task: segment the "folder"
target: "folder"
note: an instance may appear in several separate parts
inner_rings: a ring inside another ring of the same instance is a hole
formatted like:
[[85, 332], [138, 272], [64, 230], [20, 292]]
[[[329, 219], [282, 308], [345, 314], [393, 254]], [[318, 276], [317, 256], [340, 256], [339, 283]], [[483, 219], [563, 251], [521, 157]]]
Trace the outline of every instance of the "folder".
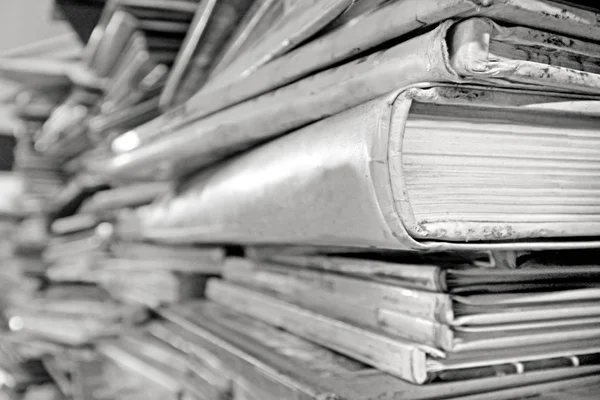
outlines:
[[544, 386], [546, 382], [561, 382], [563, 387], [569, 379], [592, 374], [597, 367], [583, 367], [579, 372], [576, 368], [528, 372], [518, 375], [508, 375], [453, 382], [439, 382], [426, 385], [415, 385], [369, 367], [361, 363], [255, 319], [249, 318], [230, 308], [212, 303], [196, 301], [176, 308], [162, 309], [159, 314], [168, 321], [154, 323], [148, 329], [150, 333], [179, 348], [186, 349], [190, 355], [198, 353], [204, 358], [218, 357], [225, 364], [224, 368], [232, 377], [234, 393], [242, 393], [250, 398], [270, 399], [293, 398], [320, 399], [327, 395], [343, 398], [366, 399], [378, 398], [391, 399], [400, 396], [407, 399], [455, 399], [485, 393], [488, 397], [503, 398], [495, 395], [503, 390], [510, 389], [517, 392], [538, 384]]
[[[143, 237], [157, 241], [189, 243], [209, 242], [347, 247], [416, 250], [537, 250], [595, 248], [600, 227], [595, 214], [599, 204], [595, 192], [597, 153], [596, 149], [598, 116], [595, 111], [577, 111], [578, 103], [535, 92], [476, 87], [436, 85], [404, 89], [279, 138], [196, 175], [174, 192], [138, 213]], [[196, 139], [203, 137], [194, 131]]]
[[[274, 91], [244, 102], [214, 114], [182, 124], [146, 145], [141, 145], [137, 130], [128, 132], [113, 141], [113, 150], [121, 153], [98, 165], [90, 164], [91, 170], [114, 177], [178, 175], [190, 173], [214, 161], [310, 123], [342, 111], [408, 85], [431, 81], [462, 82], [473, 82], [492, 85], [596, 94], [600, 93], [600, 76], [595, 65], [600, 49], [600, 45], [524, 28], [502, 26], [488, 19], [474, 18], [458, 22], [448, 21], [433, 30], [392, 47], [329, 70], [324, 71]], [[571, 58], [584, 60], [576, 70], [572, 68]], [[133, 137], [138, 137], [135, 148], [128, 152]], [[555, 53], [558, 48], [565, 57], [547, 56]], [[559, 44], [549, 44], [548, 37], [554, 38]]]
[[[284, 86], [316, 73], [366, 54], [381, 45], [394, 39], [402, 41], [424, 28], [435, 26], [445, 20], [452, 18], [460, 19], [473, 16], [487, 17], [509, 25], [519, 25], [591, 41], [600, 40], [597, 13], [554, 2], [530, 0], [511, 1], [497, 0], [485, 3], [483, 7], [476, 2], [468, 0], [441, 3], [436, 0], [405, 0], [386, 3], [373, 11], [352, 19], [338, 28], [303, 45], [294, 51], [284, 55], [259, 68], [243, 80], [222, 86], [206, 87], [183, 105], [176, 107], [154, 120], [125, 135], [120, 143], [115, 143], [115, 148], [121, 150], [136, 147], [156, 137], [179, 130], [199, 119], [241, 102]], [[361, 9], [363, 1], [355, 4], [349, 11]]]
[[515, 373], [525, 370], [539, 370], [550, 369], [567, 364], [575, 368], [581, 365], [581, 360], [588, 360], [593, 364], [600, 349], [596, 339], [567, 341], [563, 340], [558, 343], [460, 353], [447, 353], [434, 347], [403, 339], [316, 313], [268, 295], [233, 284], [214, 279], [209, 282], [207, 289], [207, 296], [210, 300], [234, 309], [243, 314], [283, 329], [412, 383], [423, 384], [428, 382], [467, 379], [471, 377], [481, 377]]

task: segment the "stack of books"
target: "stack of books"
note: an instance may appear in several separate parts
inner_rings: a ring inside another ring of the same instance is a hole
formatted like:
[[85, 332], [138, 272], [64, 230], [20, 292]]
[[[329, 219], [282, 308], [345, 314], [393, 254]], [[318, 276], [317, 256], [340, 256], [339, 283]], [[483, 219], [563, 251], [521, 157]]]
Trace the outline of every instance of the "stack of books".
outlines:
[[233, 260], [225, 266], [224, 281], [210, 281], [207, 296], [212, 300], [326, 346], [411, 382], [418, 383], [510, 374], [572, 366], [597, 365], [599, 360], [598, 335], [598, 267], [569, 262], [549, 265], [534, 259], [518, 266], [516, 271], [502, 270], [483, 271], [477, 267], [452, 263], [446, 267], [434, 264], [411, 264], [385, 262], [356, 258], [283, 256], [280, 261], [265, 261]]
[[[70, 68], [67, 75], [73, 86], [67, 98], [50, 116], [35, 143], [37, 150], [65, 162], [95, 147], [103, 148], [102, 143], [125, 130], [130, 129], [158, 115], [158, 99], [170, 69], [174, 62], [198, 6], [197, 1], [164, 1], [146, 2], [133, 0], [109, 2], [83, 51], [80, 62]], [[77, 170], [77, 163], [67, 170]]]
[[62, 396], [99, 394], [103, 398], [248, 400], [309, 399], [463, 399], [584, 398], [600, 386], [600, 150], [600, 9], [570, 1], [538, 0], [331, 0], [295, 1], [248, 0], [154, 1], [110, 1], [75, 67], [53, 81], [64, 90], [51, 101], [34, 95], [26, 100], [47, 111], [28, 135], [28, 152], [51, 163], [59, 179], [46, 208], [39, 207], [43, 245], [38, 246], [42, 284], [7, 302], [5, 313], [11, 339], [22, 353], [42, 362], [47, 378]]

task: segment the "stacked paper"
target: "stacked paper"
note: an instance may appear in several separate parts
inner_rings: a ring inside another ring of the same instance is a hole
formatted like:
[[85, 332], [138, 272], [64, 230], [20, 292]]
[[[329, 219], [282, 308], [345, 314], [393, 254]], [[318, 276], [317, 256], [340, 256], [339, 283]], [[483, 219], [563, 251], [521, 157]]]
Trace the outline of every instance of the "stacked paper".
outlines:
[[[439, 380], [454, 380], [474, 374], [478, 376], [517, 373], [532, 369], [541, 369], [570, 365], [577, 367], [583, 364], [576, 356], [593, 363], [597, 362], [598, 312], [597, 268], [586, 266], [580, 270], [580, 282], [565, 279], [576, 274], [563, 270], [574, 264], [546, 266], [532, 259], [513, 275], [506, 271], [494, 271], [488, 275], [468, 265], [445, 267], [423, 264], [401, 264], [353, 258], [320, 257], [312, 258], [290, 256], [278, 262], [268, 261], [230, 260], [224, 270], [224, 279], [229, 282], [211, 281], [207, 295], [213, 300], [312, 340], [415, 383]], [[468, 285], [457, 285], [460, 294], [446, 294], [455, 291], [452, 276], [476, 276], [477, 272], [486, 278], [486, 288]], [[522, 289], [520, 275], [529, 278], [529, 286]], [[391, 359], [387, 353], [390, 346], [396, 349]], [[561, 282], [568, 282], [568, 288], [561, 290]], [[421, 356], [428, 360], [426, 365], [418, 361]], [[551, 292], [547, 288], [553, 281], [556, 285]], [[339, 332], [341, 336], [330, 335], [331, 330]], [[402, 338], [390, 342], [389, 337]], [[496, 288], [495, 277], [501, 284]]]
[[[584, 398], [600, 386], [600, 185], [600, 9], [570, 1], [534, 0], [321, 0], [299, 1], [241, 0], [109, 1], [77, 64], [52, 63], [28, 72], [38, 83], [17, 100], [22, 125], [16, 166], [26, 186], [19, 223], [6, 224], [16, 248], [4, 258], [13, 266], [6, 282], [17, 287], [3, 303], [6, 326], [2, 342], [15, 344], [2, 368], [19, 389], [43, 382], [47, 392], [65, 397], [222, 400], [337, 399], [512, 399], [568, 396]], [[0, 61], [0, 71], [10, 78], [27, 59]], [[22, 367], [32, 360], [41, 370]]]

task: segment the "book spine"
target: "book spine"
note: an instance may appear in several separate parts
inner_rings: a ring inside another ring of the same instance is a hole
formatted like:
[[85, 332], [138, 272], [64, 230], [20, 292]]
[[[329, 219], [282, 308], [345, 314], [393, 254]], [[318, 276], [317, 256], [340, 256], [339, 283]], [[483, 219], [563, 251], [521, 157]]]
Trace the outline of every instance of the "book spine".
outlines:
[[[369, 325], [378, 326], [376, 315], [378, 310], [382, 308], [431, 321], [449, 323], [452, 319], [452, 302], [449, 296], [445, 294], [429, 292], [385, 284], [308, 269], [280, 267], [272, 265], [264, 267], [226, 263], [223, 270], [223, 277], [228, 280], [245, 285], [250, 285], [279, 294], [304, 306], [321, 309], [325, 307], [335, 307], [336, 314], [343, 312], [356, 320], [360, 318], [359, 314], [353, 314], [352, 308], [360, 307], [370, 311]], [[342, 300], [333, 302], [322, 302], [321, 299]], [[360, 313], [364, 316], [369, 316], [369, 313]]]
[[98, 352], [122, 368], [135, 373], [153, 383], [162, 389], [167, 390], [172, 393], [177, 393], [181, 390], [181, 386], [176, 375], [172, 372], [168, 372], [162, 368], [160, 368], [131, 351], [125, 344], [116, 342], [108, 342], [98, 345]]
[[190, 97], [203, 86], [219, 54], [222, 50], [224, 45], [233, 32], [238, 22], [244, 15], [251, 3], [249, 0], [222, 0], [217, 2], [210, 16], [204, 32], [193, 57], [187, 65], [185, 77], [180, 81], [174, 96], [175, 105], [182, 103]]
[[219, 75], [208, 85], [219, 87], [236, 80], [243, 76], [247, 76], [263, 65], [284, 54], [314, 35], [330, 23], [346, 9], [353, 2], [348, 0], [319, 0], [315, 1], [308, 1], [285, 4], [278, 19], [265, 32], [256, 42], [251, 45]]
[[252, 257], [257, 260], [273, 261], [280, 264], [303, 268], [311, 268], [354, 276], [358, 276], [376, 280], [376, 278], [397, 280], [399, 285], [406, 287], [438, 292], [445, 292], [442, 269], [436, 265], [383, 262], [365, 259], [357, 259], [337, 257], [303, 256], [279, 254], [277, 253], [264, 257], [259, 253]]
[[276, 299], [236, 285], [214, 279], [209, 282], [207, 296], [214, 301], [236, 310], [241, 313], [275, 326], [334, 350], [405, 380], [417, 384], [422, 384], [426, 382], [428, 377], [426, 364], [427, 354], [419, 345], [399, 339], [395, 339], [311, 312]]
[[377, 316], [379, 325], [381, 329], [390, 334], [400, 336], [413, 341], [429, 345], [447, 351], [452, 351], [454, 338], [453, 332], [449, 326], [432, 321], [416, 317], [392, 310], [382, 308], [378, 310]]
[[391, 39], [396, 38], [422, 27], [423, 24], [432, 25], [464, 13], [475, 12], [479, 7], [470, 0], [461, 0], [440, 4], [439, 0], [405, 0], [401, 2], [390, 2], [312, 41], [276, 59], [257, 70], [247, 78], [222, 87], [206, 87], [190, 99], [186, 107], [181, 107], [158, 118], [154, 124], [144, 126], [140, 135], [144, 142], [146, 137], [151, 138], [163, 131], [171, 131], [170, 126], [179, 119], [192, 120], [197, 119], [236, 103], [240, 102], [285, 85], [341, 62], [360, 52], [365, 52]]
[[[443, 59], [447, 32], [452, 24], [449, 20], [430, 32], [411, 39], [387, 50], [374, 53], [364, 58], [316, 74], [278, 90], [238, 104], [208, 118], [193, 121], [180, 119], [168, 127], [163, 127], [163, 132], [170, 131], [169, 139], [161, 133], [164, 140], [155, 140], [126, 154], [118, 155], [99, 167], [109, 174], [145, 175], [155, 167], [155, 147], [159, 145], [161, 159], [170, 164], [176, 159], [183, 162], [172, 173], [178, 175], [206, 164], [206, 156], [215, 161], [215, 151], [219, 148], [219, 157], [309, 123], [326, 116], [330, 116], [388, 93], [391, 87], [400, 88], [408, 85], [442, 79], [453, 81], [458, 78], [447, 69]], [[303, 105], [291, 112], [286, 105], [290, 100]], [[191, 135], [196, 143], [202, 143], [202, 147], [193, 147], [182, 143], [188, 143]], [[197, 142], [199, 138], [209, 138], [216, 134], [219, 139]], [[229, 128], [241, 132], [255, 132], [251, 135], [229, 132]]]
[[249, 9], [242, 18], [235, 32], [233, 33], [224, 47], [224, 51], [220, 54], [210, 75], [208, 81], [208, 86], [213, 79], [239, 57], [244, 53], [245, 49], [252, 45], [255, 40], [260, 38], [266, 29], [273, 26], [277, 19], [284, 11], [283, 3], [276, 0], [258, 0], [253, 2]]

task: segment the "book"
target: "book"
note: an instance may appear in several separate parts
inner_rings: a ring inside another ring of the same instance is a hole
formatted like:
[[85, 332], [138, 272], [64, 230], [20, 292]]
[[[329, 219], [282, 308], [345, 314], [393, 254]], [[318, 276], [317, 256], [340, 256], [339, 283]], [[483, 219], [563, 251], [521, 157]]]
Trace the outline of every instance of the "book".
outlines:
[[[257, 69], [246, 78], [224, 86], [206, 87], [184, 104], [173, 108], [157, 118], [124, 135], [122, 140], [114, 145], [116, 150], [129, 151], [132, 143], [136, 143], [135, 147], [161, 136], [177, 130], [199, 119], [241, 102], [284, 86], [316, 73], [359, 57], [392, 40], [401, 41], [423, 28], [432, 27], [447, 19], [477, 16], [488, 17], [509, 25], [518, 25], [588, 40], [600, 40], [600, 32], [597, 25], [597, 13], [553, 2], [528, 0], [522, 1], [495, 0], [482, 6], [477, 2], [467, 0], [440, 3], [436, 0], [406, 0], [386, 3], [373, 11], [349, 20], [341, 26], [313, 40]], [[349, 11], [361, 9], [362, 1], [355, 4]]]
[[119, 57], [125, 49], [130, 38], [139, 27], [139, 21], [130, 14], [122, 10], [118, 10], [111, 15], [107, 23], [101, 39], [97, 47], [93, 53], [93, 58], [88, 66], [100, 77], [104, 77], [109, 76]]
[[[124, 310], [127, 306], [104, 303], [112, 308], [110, 316], [107, 309], [100, 315], [89, 315], [79, 312], [65, 312], [26, 308], [18, 306], [9, 307], [4, 313], [13, 321], [14, 329], [48, 341], [70, 346], [84, 346], [90, 344], [95, 340], [101, 337], [108, 337], [116, 335], [122, 329], [121, 322], [122, 318], [130, 317], [139, 320], [142, 316], [141, 310]], [[77, 302], [77, 306], [88, 306], [93, 302], [86, 302], [81, 304]], [[128, 311], [133, 311], [135, 315], [126, 315]]]
[[267, 399], [296, 398], [319, 399], [329, 396], [335, 398], [371, 399], [375, 398], [390, 399], [400, 396], [412, 400], [465, 398], [469, 396], [484, 395], [500, 398], [503, 390], [518, 392], [529, 387], [537, 387], [540, 391], [549, 382], [562, 382], [562, 387], [577, 376], [586, 377], [598, 367], [582, 367], [580, 376], [575, 368], [525, 372], [517, 375], [499, 375], [466, 380], [431, 383], [427, 385], [417, 385], [401, 380], [292, 334], [246, 316], [228, 307], [205, 301], [195, 301], [176, 307], [159, 310], [165, 321], [157, 321], [148, 327], [149, 333], [199, 359], [221, 361], [211, 364], [231, 377], [234, 392], [250, 399]]
[[[513, 292], [521, 292], [529, 290], [546, 290], [579, 289], [589, 287], [596, 287], [600, 271], [595, 261], [598, 253], [592, 250], [550, 251], [526, 253], [520, 255], [508, 265], [496, 263], [481, 263], [478, 254], [432, 253], [423, 254], [388, 252], [382, 254], [364, 253], [334, 253], [330, 255], [314, 254], [286, 254], [284, 249], [253, 249], [247, 251], [248, 257], [258, 262], [274, 263], [287, 266], [329, 272], [384, 283], [396, 284], [404, 287], [436, 292], [459, 294]], [[228, 257], [227, 261], [234, 266], [240, 264], [248, 269], [252, 264], [249, 260]]]
[[105, 141], [118, 132], [122, 133], [139, 125], [159, 115], [158, 104], [158, 98], [155, 96], [147, 100], [144, 100], [134, 105], [125, 107], [121, 109], [92, 117], [87, 122], [89, 133], [95, 143], [100, 145]]
[[211, 0], [200, 3], [185, 39], [175, 61], [173, 68], [167, 80], [160, 98], [160, 106], [165, 109], [181, 103], [190, 97], [203, 86], [222, 48], [233, 32], [234, 28], [247, 11], [251, 4], [250, 0], [234, 1], [220, 1]]
[[[540, 369], [551, 368], [561, 359], [568, 363], [574, 355], [578, 361], [573, 361], [570, 365], [576, 368], [580, 365], [579, 360], [593, 360], [598, 353], [597, 340], [567, 341], [543, 345], [498, 349], [460, 353], [446, 353], [434, 347], [395, 337], [368, 328], [325, 316], [294, 305], [274, 297], [227, 282], [214, 279], [208, 282], [206, 295], [210, 300], [234, 309], [243, 314], [280, 328], [360, 361], [412, 383], [422, 384], [444, 378], [446, 374], [457, 377], [466, 377], [473, 373], [480, 377], [485, 375], [486, 368], [504, 373], [517, 373], [520, 367], [513, 369], [517, 364], [526, 368]], [[475, 368], [482, 368], [479, 374]]]
[[257, 0], [252, 2], [248, 10], [240, 21], [237, 27], [225, 44], [224, 49], [218, 57], [208, 77], [207, 82], [209, 82], [226, 67], [250, 46], [260, 39], [265, 32], [269, 30], [285, 11], [286, 7], [285, 2], [279, 2], [275, 0]]
[[150, 203], [162, 194], [168, 189], [169, 184], [162, 182], [146, 182], [128, 186], [118, 187], [108, 190], [99, 191], [84, 201], [79, 210], [77, 215], [100, 215], [110, 213], [123, 208], [135, 208]]
[[225, 252], [223, 248], [212, 246], [204, 246], [168, 245], [146, 242], [142, 242], [119, 240], [111, 244], [111, 252], [115, 257], [123, 259], [148, 261], [157, 263], [160, 262], [165, 263], [165, 268], [173, 268], [174, 262], [180, 261], [196, 268], [203, 268], [203, 266], [217, 265], [221, 265], [225, 259]]
[[[274, 21], [272, 25], [267, 27], [264, 34], [260, 36], [252, 43], [227, 66], [207, 84], [208, 87], [219, 86], [249, 75], [255, 70], [293, 49], [316, 34], [346, 11], [354, 7], [357, 2], [345, 0], [309, 0], [311, 1], [295, 2], [279, 6], [281, 16]], [[359, 3], [372, 3], [372, 0], [367, 0]]]
[[108, 291], [112, 297], [126, 304], [141, 304], [151, 309], [155, 309], [163, 305], [177, 303], [191, 299], [203, 297], [206, 283], [209, 276], [216, 276], [218, 272], [169, 270], [165, 269], [162, 265], [157, 268], [148, 262], [106, 259], [99, 268], [89, 273], [94, 282]]
[[66, 86], [69, 84], [69, 73], [73, 66], [73, 63], [62, 60], [31, 58], [20, 57], [18, 58], [7, 57], [5, 58], [0, 58], [0, 77], [17, 82], [21, 83], [27, 87], [39, 88], [43, 89], [47, 87]]
[[[151, 240], [183, 243], [222, 242], [226, 243], [296, 245], [440, 251], [590, 249], [598, 246], [597, 197], [595, 193], [596, 166], [597, 114], [594, 110], [577, 110], [579, 103], [555, 94], [470, 86], [428, 85], [403, 89], [286, 135], [197, 174], [169, 196], [139, 212], [142, 235]], [[170, 157], [153, 146], [139, 149], [151, 159]], [[202, 134], [194, 130], [194, 143], [201, 143]]]
[[[222, 277], [228, 281], [266, 293], [327, 316], [374, 329], [451, 352], [461, 352], [488, 349], [506, 348], [545, 343], [556, 343], [562, 336], [565, 340], [584, 339], [593, 339], [598, 336], [600, 325], [600, 308], [597, 304], [600, 293], [598, 288], [534, 292], [528, 291], [513, 293], [450, 295], [402, 286], [401, 280], [395, 284], [389, 281], [385, 283], [371, 280], [366, 276], [341, 275], [334, 272], [278, 265], [273, 263], [252, 263], [245, 260], [232, 260], [225, 263]], [[402, 272], [403, 265], [396, 264], [395, 269]]]
[[[157, 139], [130, 151], [120, 152], [118, 148], [128, 133], [114, 140], [112, 146], [119, 154], [99, 164], [90, 163], [91, 170], [113, 178], [123, 178], [161, 176], [181, 176], [195, 171], [221, 158], [328, 116], [338, 113], [403, 87], [424, 82], [438, 81], [455, 82], [471, 82], [489, 85], [600, 94], [600, 76], [592, 66], [589, 72], [587, 65], [594, 66], [600, 51], [600, 45], [524, 28], [502, 26], [488, 19], [474, 18], [458, 22], [446, 21], [433, 30], [386, 49], [335, 68], [324, 71], [201, 119], [195, 119], [188, 124], [184, 124]], [[579, 57], [585, 61], [574, 70], [571, 59]], [[564, 57], [547, 56], [559, 48]], [[512, 41], [518, 42], [518, 46], [508, 45]], [[548, 41], [548, 37], [555, 38], [551, 45]], [[161, 171], [157, 171], [156, 165], [161, 165]]]
[[150, 398], [176, 399], [180, 397], [181, 385], [178, 381], [178, 377], [167, 367], [151, 361], [127, 348], [122, 343], [114, 342], [101, 343], [97, 347], [97, 351], [107, 362], [105, 363], [107, 371], [105, 373], [107, 377], [115, 376], [115, 380], [109, 380], [109, 387], [113, 387], [118, 394], [119, 385], [125, 384], [124, 380], [128, 380], [126, 384], [130, 391], [134, 390], [139, 393], [144, 393]]

